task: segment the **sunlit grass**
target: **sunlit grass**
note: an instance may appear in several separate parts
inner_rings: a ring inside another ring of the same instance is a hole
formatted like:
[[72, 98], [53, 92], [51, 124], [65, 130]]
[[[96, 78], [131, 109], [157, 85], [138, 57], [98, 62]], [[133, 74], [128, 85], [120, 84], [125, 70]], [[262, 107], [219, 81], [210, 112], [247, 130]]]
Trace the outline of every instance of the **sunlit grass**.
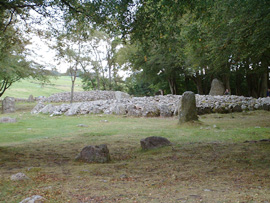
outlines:
[[[44, 96], [49, 96], [52, 94], [62, 92], [69, 92], [71, 89], [71, 81], [70, 77], [66, 76], [62, 76], [57, 78], [52, 77], [50, 78], [50, 82], [45, 84], [39, 81], [28, 79], [22, 80], [15, 83], [8, 89], [2, 97], [3, 98], [7, 96], [18, 98], [28, 98], [30, 94], [31, 95], [35, 96], [33, 97]], [[83, 91], [82, 86], [81, 79], [77, 77], [75, 85], [75, 91]]]

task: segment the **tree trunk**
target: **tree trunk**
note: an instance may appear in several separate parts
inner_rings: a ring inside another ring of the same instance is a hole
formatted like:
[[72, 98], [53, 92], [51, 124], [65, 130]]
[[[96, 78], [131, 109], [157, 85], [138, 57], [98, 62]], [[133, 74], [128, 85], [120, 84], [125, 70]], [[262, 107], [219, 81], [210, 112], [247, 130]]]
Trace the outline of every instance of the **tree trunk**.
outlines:
[[72, 79], [71, 93], [71, 97], [70, 101], [71, 105], [73, 103], [74, 91], [75, 82], [76, 76]]
[[247, 73], [247, 78], [246, 76], [248, 87], [248, 92], [249, 96], [251, 96], [255, 98], [258, 98], [258, 84], [257, 75], [254, 73]]
[[239, 73], [236, 73], [235, 89], [236, 93], [235, 91], [236, 95], [240, 96], [241, 94], [242, 96], [241, 85], [241, 81], [243, 80], [243, 76]]
[[109, 70], [109, 90], [113, 89], [112, 88], [112, 82], [111, 69], [112, 69], [110, 63], [108, 68]]
[[176, 95], [177, 93], [177, 88], [176, 83], [174, 78], [169, 78], [169, 85], [171, 93], [171, 94]]
[[229, 74], [224, 74], [223, 76], [223, 80], [225, 89], [228, 89], [231, 94], [230, 82], [230, 78]]
[[268, 66], [266, 65], [263, 67], [261, 67], [265, 69], [264, 70], [261, 76], [260, 92], [260, 97], [266, 97], [267, 92], [268, 88]]
[[99, 73], [100, 72], [96, 71], [97, 85], [97, 90], [100, 90], [100, 82]]
[[204, 94], [203, 89], [202, 80], [202, 76], [198, 74], [200, 73], [196, 72], [196, 76], [192, 76], [192, 78], [196, 85], [197, 91], [198, 94], [203, 95]]

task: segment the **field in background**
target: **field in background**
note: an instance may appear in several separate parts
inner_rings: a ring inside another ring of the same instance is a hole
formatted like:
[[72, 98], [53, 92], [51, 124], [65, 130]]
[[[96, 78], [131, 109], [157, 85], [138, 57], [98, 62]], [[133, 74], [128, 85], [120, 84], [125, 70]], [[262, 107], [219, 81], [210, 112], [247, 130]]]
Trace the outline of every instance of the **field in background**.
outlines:
[[[69, 117], [65, 116], [50, 117], [49, 115], [33, 115], [23, 110], [14, 114], [3, 115], [17, 118], [18, 122], [14, 124], [0, 124], [0, 202], [19, 202], [25, 198], [34, 195], [41, 195], [51, 202], [164, 202], [267, 202], [270, 198], [270, 156], [270, 142], [256, 142], [243, 143], [248, 140], [270, 139], [270, 114], [266, 111], [259, 111], [228, 114], [212, 114], [200, 116], [200, 122], [178, 126], [176, 118], [138, 118], [108, 115], [82, 115]], [[112, 162], [104, 164], [88, 164], [73, 161], [75, 157], [84, 146], [103, 144], [107, 143], [111, 154]], [[173, 146], [143, 152], [140, 147], [140, 140], [149, 136], [162, 136], [167, 138], [175, 144]], [[10, 181], [10, 175], [23, 171], [31, 180], [19, 182]], [[88, 127], [78, 127], [78, 124], [83, 124]]]
[[[44, 84], [39, 81], [29, 79], [25, 80], [22, 80], [13, 84], [5, 93], [1, 98], [2, 99], [7, 96], [18, 98], [28, 98], [30, 94], [31, 95], [35, 96], [33, 97], [44, 96], [49, 96], [52, 94], [62, 92], [69, 92], [71, 89], [71, 80], [69, 76], [62, 76], [57, 78], [52, 77], [50, 78], [50, 82]], [[83, 91], [82, 86], [81, 79], [77, 77], [75, 84], [75, 91]]]

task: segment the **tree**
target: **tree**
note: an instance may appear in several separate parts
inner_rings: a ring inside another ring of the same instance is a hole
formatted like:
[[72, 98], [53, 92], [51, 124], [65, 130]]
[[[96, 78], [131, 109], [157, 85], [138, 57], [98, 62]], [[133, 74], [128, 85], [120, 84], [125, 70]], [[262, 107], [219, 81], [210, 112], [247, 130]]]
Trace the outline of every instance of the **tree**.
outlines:
[[53, 46], [57, 50], [57, 54], [58, 60], [69, 64], [68, 72], [70, 76], [72, 84], [71, 87], [71, 94], [70, 103], [73, 103], [73, 99], [75, 83], [79, 69], [79, 67], [82, 63], [83, 57], [82, 51], [84, 39], [83, 34], [83, 27], [82, 27], [78, 24], [76, 28], [72, 32], [68, 32], [66, 29], [62, 31], [62, 33], [58, 36], [57, 41], [57, 45]]
[[46, 80], [45, 74], [49, 73], [42, 67], [38, 64], [32, 61], [26, 59], [27, 53], [26, 45], [30, 42], [26, 39], [20, 29], [16, 26], [17, 20], [16, 18], [4, 10], [0, 9], [1, 14], [0, 35], [0, 98], [5, 92], [13, 83], [22, 79], [32, 77], [30, 78], [41, 80]]

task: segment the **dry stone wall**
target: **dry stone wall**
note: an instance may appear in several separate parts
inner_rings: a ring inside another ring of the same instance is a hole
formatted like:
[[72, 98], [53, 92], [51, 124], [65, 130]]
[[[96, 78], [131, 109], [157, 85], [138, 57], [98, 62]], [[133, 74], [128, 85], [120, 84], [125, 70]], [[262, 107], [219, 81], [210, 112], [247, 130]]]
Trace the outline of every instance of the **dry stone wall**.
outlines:
[[[40, 101], [32, 111], [33, 114], [42, 113], [54, 116], [64, 115], [69, 116], [81, 114], [101, 114], [99, 113], [121, 115], [151, 117], [169, 117], [178, 115], [179, 102], [182, 95], [173, 95], [145, 97], [129, 97], [129, 94], [118, 92], [116, 97], [116, 92], [111, 91], [91, 91], [89, 92], [75, 93], [75, 101], [80, 101], [79, 99], [87, 99], [83, 102], [78, 102], [71, 104], [65, 103], [57, 105], [49, 104], [45, 105], [43, 101]], [[262, 98], [256, 99], [251, 97], [235, 96], [234, 95], [224, 96], [196, 95], [196, 105], [198, 114], [215, 113], [213, 112], [221, 113], [238, 112], [246, 110], [258, 110], [256, 109], [270, 110], [270, 98]], [[64, 99], [63, 95], [68, 95], [67, 93], [63, 94], [64, 93], [47, 98], [44, 102], [49, 101], [54, 102], [59, 101], [69, 101]]]

